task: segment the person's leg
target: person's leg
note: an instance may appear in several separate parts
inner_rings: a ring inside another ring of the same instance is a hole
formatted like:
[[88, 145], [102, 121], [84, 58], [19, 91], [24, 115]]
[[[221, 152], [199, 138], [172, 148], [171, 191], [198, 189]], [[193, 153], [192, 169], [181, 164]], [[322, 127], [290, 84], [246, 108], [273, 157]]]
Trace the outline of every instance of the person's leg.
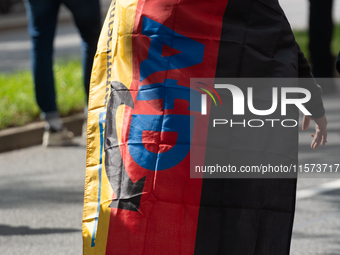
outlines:
[[47, 119], [58, 115], [56, 100], [56, 96], [54, 84], [54, 79], [52, 65], [53, 67], [53, 41], [55, 33], [58, 12], [60, 4], [58, 0], [25, 0], [26, 7], [29, 24], [29, 33], [32, 41], [31, 56], [32, 67], [35, 89], [36, 100], [42, 112], [43, 118]]
[[313, 65], [313, 75], [318, 78], [325, 77], [333, 77], [334, 63], [334, 59], [331, 52], [331, 43], [333, 31], [332, 8], [333, 0], [310, 0], [310, 12], [309, 29], [310, 39], [309, 48]]
[[33, 76], [34, 80], [36, 100], [42, 112], [42, 118], [47, 121], [46, 130], [43, 137], [43, 144], [47, 146], [54, 145], [64, 145], [71, 144], [74, 135], [65, 128], [64, 128], [57, 109], [56, 100], [56, 96], [54, 84], [53, 67], [53, 41], [55, 33], [58, 12], [60, 4], [60, 0], [25, 0], [26, 9], [29, 22], [29, 32], [32, 42], [31, 56]]
[[85, 91], [87, 95], [87, 100], [89, 95], [89, 87], [93, 61], [96, 52], [98, 39], [100, 34], [101, 28], [100, 5], [99, 0], [62, 0], [63, 3], [69, 8], [73, 15], [75, 23], [79, 31], [82, 38], [83, 71], [84, 83]]

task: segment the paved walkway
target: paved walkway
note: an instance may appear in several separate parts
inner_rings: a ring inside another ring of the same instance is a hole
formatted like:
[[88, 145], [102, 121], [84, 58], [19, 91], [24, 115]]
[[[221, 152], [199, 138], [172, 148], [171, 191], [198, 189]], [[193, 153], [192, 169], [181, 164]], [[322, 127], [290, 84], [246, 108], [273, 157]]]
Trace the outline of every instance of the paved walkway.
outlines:
[[77, 138], [80, 146], [52, 148], [47, 149], [41, 146], [35, 146], [20, 150], [0, 154], [0, 255], [80, 255], [82, 251], [82, 242], [81, 225], [85, 175], [85, 159], [86, 155], [85, 140]]
[[[45, 148], [41, 146], [35, 146], [28, 148], [0, 154], [0, 255], [21, 255], [24, 249], [26, 255], [74, 255], [81, 254], [82, 248], [81, 225], [85, 171], [85, 140], [78, 138], [79, 146], [59, 148]], [[340, 255], [340, 186], [338, 182], [336, 188], [325, 193], [314, 192], [314, 195], [297, 200], [295, 222], [292, 243], [292, 255]], [[300, 132], [300, 164], [311, 163], [339, 163], [340, 147], [340, 119], [338, 111], [340, 107], [339, 92], [325, 98], [326, 107], [329, 111], [328, 118], [330, 122], [329, 143], [315, 152], [310, 149], [310, 144], [312, 128], [308, 131]], [[298, 179], [298, 194], [310, 189], [315, 189], [318, 185], [328, 183], [335, 180], [324, 178], [315, 178], [311, 179]]]
[[[319, 178], [319, 175], [314, 178], [298, 178], [298, 194], [306, 193], [315, 194], [297, 200], [292, 243], [291, 250], [291, 255], [340, 255], [340, 249], [340, 183], [337, 179]], [[310, 134], [312, 133], [314, 126], [310, 127], [308, 131], [300, 131], [299, 138], [299, 164], [340, 164], [340, 116], [339, 112], [340, 106], [340, 81], [338, 78], [338, 92], [332, 95], [324, 96], [324, 102], [329, 123], [328, 128], [328, 142], [326, 147], [320, 147], [315, 151], [310, 149], [310, 145], [311, 139]], [[320, 185], [336, 181], [335, 189], [323, 193], [317, 193], [321, 191]]]

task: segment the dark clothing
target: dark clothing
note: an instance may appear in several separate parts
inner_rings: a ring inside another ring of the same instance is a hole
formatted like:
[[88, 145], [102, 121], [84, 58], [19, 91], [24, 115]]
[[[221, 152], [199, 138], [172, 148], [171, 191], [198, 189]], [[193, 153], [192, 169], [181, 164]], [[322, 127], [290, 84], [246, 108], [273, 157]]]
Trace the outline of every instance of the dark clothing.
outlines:
[[68, 9], [72, 12], [74, 20], [82, 38], [83, 72], [85, 90], [88, 98], [90, 79], [93, 61], [101, 28], [100, 9], [99, 0], [25, 0], [26, 8], [29, 21], [29, 31], [32, 41], [32, 50], [31, 48], [33, 74], [35, 86], [36, 99], [39, 106], [43, 113], [48, 115], [49, 113], [54, 114], [57, 112], [56, 97], [53, 72], [53, 42], [56, 28], [58, 12], [61, 4], [65, 4]]
[[309, 31], [310, 40], [309, 47], [311, 59], [313, 66], [313, 75], [317, 78], [329, 78], [333, 77], [334, 63], [334, 59], [331, 52], [331, 43], [333, 31], [332, 8], [333, 0], [310, 0], [310, 8]]
[[[295, 207], [296, 183], [296, 178], [288, 179], [210, 179], [204, 178], [202, 186], [202, 192], [196, 241], [195, 254], [214, 254], [285, 255], [289, 254]], [[324, 110], [321, 98], [322, 91], [312, 78], [309, 65], [295, 40], [289, 24], [277, 0], [229, 0], [223, 19], [223, 23], [217, 67], [216, 77], [250, 77], [293, 78], [311, 78], [300, 82], [300, 86], [310, 90], [312, 98], [306, 107], [312, 114], [315, 119], [324, 116]], [[214, 141], [214, 128], [209, 125], [206, 156], [210, 147], [217, 159], [223, 157], [232, 165], [237, 166], [245, 165], [254, 166], [262, 164], [293, 165], [298, 164], [298, 127], [289, 129], [285, 128], [231, 128], [226, 131], [224, 136]], [[291, 111], [288, 118], [298, 119], [298, 112]], [[217, 162], [206, 157], [205, 165], [213, 165]], [[265, 102], [259, 102], [259, 109], [269, 109]], [[210, 113], [210, 124], [215, 117], [213, 106]], [[225, 115], [227, 119], [236, 117], [232, 115]], [[223, 103], [229, 100], [222, 99]], [[241, 118], [248, 119], [246, 115]]]
[[[196, 115], [189, 119], [188, 111], [194, 111], [193, 104], [184, 97], [185, 93], [184, 87], [189, 87], [191, 78], [297, 78], [310, 78], [298, 84], [296, 79], [294, 84], [261, 84], [253, 89], [258, 93], [254, 103], [258, 109], [269, 109], [273, 98], [265, 93], [276, 87], [300, 86], [311, 91], [311, 100], [305, 105], [315, 118], [321, 117], [324, 113], [320, 87], [314, 81], [307, 62], [297, 44], [288, 22], [277, 0], [240, 0], [218, 1], [194, 0], [135, 0], [136, 9], [132, 31], [126, 27], [129, 21], [125, 18], [130, 7], [114, 1], [107, 19], [108, 25], [116, 4], [119, 11], [112, 22], [120, 22], [111, 33], [110, 24], [102, 34], [109, 36], [131, 38], [132, 49], [128, 41], [112, 40], [113, 49], [112, 61], [122, 61], [127, 56], [132, 57], [132, 61], [122, 73], [107, 71], [107, 77], [103, 77], [111, 63], [106, 50], [112, 39], [107, 38], [101, 42], [98, 61], [100, 80], [91, 94], [91, 112], [101, 108], [106, 117], [105, 139], [101, 139], [103, 130], [101, 115], [93, 114], [89, 134], [90, 148], [97, 152], [104, 147], [106, 175], [114, 194], [111, 204], [98, 201], [97, 211], [104, 212], [111, 206], [109, 227], [98, 220], [98, 234], [100, 225], [107, 235], [106, 254], [229, 255], [288, 255], [294, 218], [296, 189], [296, 174], [288, 179], [266, 179], [262, 178], [228, 179], [190, 178], [190, 165], [215, 166], [221, 158], [237, 169], [241, 166], [280, 165], [298, 165], [298, 125], [289, 128], [267, 125], [260, 128], [253, 128], [246, 126], [225, 126], [222, 133], [213, 128], [213, 119], [222, 118], [218, 113], [218, 107], [211, 106], [208, 118]], [[262, 118], [246, 109], [243, 115], [233, 115], [232, 95], [220, 93], [224, 107], [223, 118], [238, 121]], [[273, 114], [276, 119], [291, 119], [298, 120], [299, 110], [291, 104], [284, 117], [278, 109]], [[124, 118], [121, 128], [116, 122], [118, 106], [125, 104]], [[105, 94], [111, 90], [108, 106], [105, 101], [100, 102], [95, 92]], [[91, 242], [100, 242], [93, 233], [91, 241], [87, 229], [84, 236]], [[253, 85], [242, 83], [237, 85], [243, 92]], [[126, 77], [130, 77], [129, 84], [122, 84]], [[192, 162], [196, 153], [200, 163]], [[173, 141], [167, 133], [177, 134]], [[116, 133], [118, 129], [122, 130], [120, 139]], [[177, 156], [186, 156], [175, 163]], [[100, 159], [93, 164], [104, 165]], [[91, 183], [87, 183], [86, 187], [96, 187]], [[86, 199], [88, 204], [96, 200]], [[112, 195], [112, 190], [104, 189]], [[172, 52], [168, 47], [176, 49]]]
[[[310, 78], [309, 81], [313, 81], [310, 67], [303, 53], [295, 41], [294, 35], [287, 19], [277, 0], [229, 0], [224, 16], [216, 75], [216, 77], [237, 77], [252, 78], [259, 77], [263, 78], [267, 77], [276, 78]], [[324, 110], [321, 97], [322, 91], [320, 87], [314, 82], [300, 82], [300, 86], [309, 90], [312, 95], [312, 99], [305, 105], [315, 119], [324, 116]]]

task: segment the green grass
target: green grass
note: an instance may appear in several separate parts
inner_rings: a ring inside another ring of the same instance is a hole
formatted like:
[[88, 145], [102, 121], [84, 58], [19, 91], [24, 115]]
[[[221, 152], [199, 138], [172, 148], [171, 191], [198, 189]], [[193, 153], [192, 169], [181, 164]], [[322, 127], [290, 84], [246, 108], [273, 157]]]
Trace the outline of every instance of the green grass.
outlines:
[[[32, 78], [30, 71], [17, 71], [9, 74], [0, 74], [0, 129], [13, 126], [20, 126], [39, 119], [39, 110], [36, 104], [34, 94]], [[82, 110], [84, 106], [85, 98], [82, 82], [82, 74], [80, 60], [72, 60], [64, 61], [58, 60], [54, 66], [57, 94], [57, 101], [61, 115], [66, 116]], [[296, 39], [308, 60], [309, 59], [308, 42], [308, 32], [304, 31], [294, 31]], [[335, 26], [332, 47], [333, 53], [336, 57], [340, 49], [340, 24]]]
[[[301, 49], [304, 53], [307, 59], [310, 59], [309, 51], [308, 49], [309, 39], [309, 35], [307, 31], [294, 31], [295, 37], [297, 42], [300, 46]], [[337, 56], [339, 54], [340, 48], [340, 24], [338, 24], [334, 26], [333, 34], [332, 47], [332, 52], [334, 56]]]
[[[34, 90], [31, 73], [28, 69], [27, 71], [18, 71], [7, 74], [0, 74], [0, 129], [13, 126], [20, 126], [38, 119], [40, 114], [39, 109], [35, 101]], [[64, 116], [80, 111], [84, 108], [85, 102], [85, 96], [82, 81], [82, 73], [80, 61], [78, 60], [60, 61], [59, 59], [54, 66], [57, 96], [57, 102], [61, 115]]]

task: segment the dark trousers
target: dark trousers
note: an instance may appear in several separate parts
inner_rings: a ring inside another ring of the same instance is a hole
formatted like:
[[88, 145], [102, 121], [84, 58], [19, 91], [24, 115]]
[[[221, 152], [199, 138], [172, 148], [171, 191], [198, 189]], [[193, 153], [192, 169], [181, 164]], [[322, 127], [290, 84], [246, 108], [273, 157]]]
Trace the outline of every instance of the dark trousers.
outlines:
[[53, 72], [52, 68], [53, 64], [53, 42], [56, 28], [58, 11], [61, 4], [65, 4], [68, 9], [72, 12], [74, 20], [82, 39], [83, 73], [85, 90], [88, 97], [90, 79], [93, 61], [96, 52], [97, 44], [101, 28], [100, 7], [99, 0], [25, 0], [26, 8], [29, 21], [29, 32], [32, 42], [32, 47], [31, 52], [33, 75], [35, 87], [36, 100], [44, 115], [53, 114], [57, 113], [56, 97]]
[[325, 77], [332, 77], [334, 68], [334, 59], [331, 52], [331, 43], [333, 31], [332, 8], [333, 0], [310, 0], [310, 16], [309, 25], [310, 41], [309, 48], [312, 62], [313, 66], [313, 75], [318, 78]]

